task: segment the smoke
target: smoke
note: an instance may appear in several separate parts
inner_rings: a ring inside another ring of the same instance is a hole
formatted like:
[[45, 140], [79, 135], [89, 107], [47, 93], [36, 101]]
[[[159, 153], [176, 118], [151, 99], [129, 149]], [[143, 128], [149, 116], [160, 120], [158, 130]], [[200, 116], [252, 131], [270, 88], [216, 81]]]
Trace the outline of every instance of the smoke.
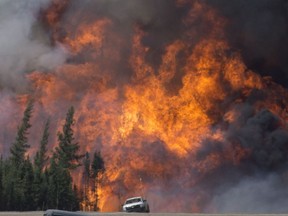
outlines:
[[[226, 135], [224, 142], [212, 140], [207, 140], [202, 143], [202, 148], [197, 153], [197, 160], [204, 160], [210, 156], [217, 154], [225, 161], [225, 158], [230, 158], [230, 148], [234, 148], [232, 155], [234, 162], [223, 163], [219, 166], [207, 173], [198, 184], [196, 188], [200, 188], [210, 192], [210, 198], [206, 198], [205, 212], [230, 213], [282, 213], [288, 210], [286, 205], [288, 192], [287, 187], [287, 168], [288, 160], [287, 156], [288, 152], [288, 131], [279, 118], [268, 110], [262, 110], [256, 113], [252, 106], [248, 104], [234, 106], [229, 112], [234, 112], [235, 119], [229, 122], [228, 128], [224, 132]], [[236, 152], [237, 145], [246, 150], [245, 157], [241, 157], [241, 152]]]
[[267, 214], [272, 213], [286, 213], [288, 210], [288, 208], [286, 204], [288, 200], [287, 196], [288, 192], [285, 188], [287, 188], [287, 177], [272, 174], [267, 176], [261, 177], [250, 177], [242, 179], [238, 184], [229, 189], [225, 191], [221, 191], [220, 193], [213, 197], [211, 204], [216, 210], [219, 213], [263, 213]]
[[288, 3], [284, 0], [253, 0], [249, 1], [233, 0], [205, 0], [208, 4], [216, 8], [220, 14], [228, 19], [228, 25], [226, 31], [226, 35], [232, 47], [233, 48], [240, 51], [244, 59], [247, 66], [262, 75], [271, 76], [277, 82], [287, 87], [288, 85], [288, 62], [287, 64], [288, 51], [286, 48], [288, 45], [288, 17]]
[[[248, 148], [252, 151], [249, 159], [246, 161], [247, 169], [252, 166], [257, 166], [257, 171], [267, 171], [278, 170], [285, 167], [288, 161], [287, 155], [288, 151], [287, 145], [288, 141], [288, 132], [285, 126], [284, 127], [280, 119], [268, 110], [262, 110], [256, 113], [252, 109], [254, 108], [250, 107], [250, 112], [252, 115], [247, 118], [244, 123], [240, 124], [238, 120], [229, 125], [227, 132], [227, 140], [233, 142], [233, 141], [238, 143], [244, 148]], [[244, 112], [239, 112], [240, 115], [245, 115]], [[247, 106], [246, 109], [247, 112]]]
[[[67, 25], [76, 28], [78, 26], [74, 24], [79, 22], [84, 23], [92, 23], [96, 20], [107, 16], [115, 25], [112, 30], [116, 32], [121, 37], [125, 38], [126, 45], [121, 51], [121, 56], [123, 56], [123, 60], [129, 58], [129, 48], [136, 26], [140, 27], [143, 31], [148, 33], [143, 37], [142, 42], [144, 46], [150, 47], [149, 53], [147, 56], [147, 60], [155, 67], [159, 66], [161, 60], [161, 56], [165, 51], [165, 46], [177, 38], [180, 38], [183, 26], [182, 19], [189, 12], [189, 7], [178, 7], [175, 0], [160, 0], [156, 1], [150, 0], [127, 0], [123, 1], [119, 0], [111, 0], [107, 1], [103, 0], [99, 0], [95, 1], [87, 0], [80, 1], [72, 0], [66, 9], [65, 13], [61, 19], [61, 23], [63, 26]], [[126, 76], [130, 76], [131, 72], [128, 68], [123, 68], [116, 73]], [[107, 40], [111, 41], [109, 34]]]
[[0, 87], [18, 91], [21, 91], [25, 90], [27, 84], [24, 75], [34, 70], [49, 70], [61, 64], [65, 61], [65, 50], [60, 46], [51, 47], [49, 43], [49, 37], [39, 23], [39, 11], [49, 5], [50, 0], [40, 0], [17, 1], [1, 0], [0, 3]]

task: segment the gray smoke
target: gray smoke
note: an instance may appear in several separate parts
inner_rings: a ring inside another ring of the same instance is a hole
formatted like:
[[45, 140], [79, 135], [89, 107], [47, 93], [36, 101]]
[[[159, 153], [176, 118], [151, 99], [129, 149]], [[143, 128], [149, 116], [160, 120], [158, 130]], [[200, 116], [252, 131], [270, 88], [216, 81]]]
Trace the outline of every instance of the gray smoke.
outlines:
[[287, 203], [288, 201], [287, 180], [287, 176], [283, 177], [276, 175], [271, 174], [271, 175], [262, 177], [246, 178], [242, 179], [238, 184], [231, 188], [214, 196], [211, 203], [218, 213], [266, 213], [264, 214], [273, 213], [287, 213], [288, 209]]
[[[234, 105], [233, 111], [237, 116], [228, 126], [225, 131], [226, 137], [224, 142], [219, 142], [212, 140], [207, 140], [202, 144], [203, 148], [196, 154], [199, 160], [204, 159], [210, 155], [217, 153], [224, 159], [227, 155], [227, 150], [236, 148], [238, 144], [244, 149], [248, 150], [245, 155], [238, 163], [234, 164], [230, 161], [222, 164], [208, 173], [199, 184], [200, 188], [209, 191], [211, 200], [208, 198], [206, 202], [209, 203], [204, 209], [205, 212], [229, 213], [279, 213], [287, 212], [288, 208], [286, 204], [288, 194], [287, 183], [288, 145], [288, 133], [287, 128], [278, 117], [267, 109], [256, 111], [250, 104]], [[233, 151], [233, 157], [237, 158], [237, 151]]]
[[50, 0], [31, 0], [19, 1], [1, 0], [0, 3], [0, 87], [12, 89], [17, 91], [24, 90], [26, 86], [25, 85], [27, 81], [23, 78], [26, 73], [39, 69], [45, 70], [49, 70], [63, 63], [66, 57], [65, 50], [60, 46], [52, 47], [50, 46], [48, 36], [37, 21], [39, 14], [39, 10], [43, 9], [49, 5]]
[[287, 37], [288, 31], [288, 2], [285, 0], [251, 0], [247, 1], [239, 0], [206, 0], [207, 3], [217, 9], [218, 12], [228, 20], [228, 25], [226, 31], [228, 39], [232, 47], [240, 51], [248, 67], [256, 71], [262, 75], [267, 75], [272, 76], [274, 80], [286, 87], [288, 86], [288, 64], [287, 60], [288, 54], [288, 41]]

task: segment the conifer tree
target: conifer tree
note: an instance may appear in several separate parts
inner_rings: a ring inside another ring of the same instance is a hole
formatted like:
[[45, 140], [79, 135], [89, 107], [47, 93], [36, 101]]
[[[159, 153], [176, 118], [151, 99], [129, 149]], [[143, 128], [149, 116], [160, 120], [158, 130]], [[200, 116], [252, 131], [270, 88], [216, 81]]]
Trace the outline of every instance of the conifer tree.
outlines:
[[10, 149], [11, 154], [10, 159], [11, 163], [8, 163], [9, 169], [6, 176], [7, 178], [5, 182], [6, 186], [7, 186], [6, 190], [7, 196], [7, 208], [11, 210], [24, 210], [24, 202], [26, 194], [26, 190], [28, 185], [23, 183], [26, 179], [25, 178], [29, 171], [25, 168], [27, 161], [25, 160], [30, 160], [29, 158], [27, 159], [25, 155], [27, 150], [30, 146], [28, 143], [28, 130], [31, 126], [30, 121], [33, 109], [33, 102], [31, 99], [27, 104], [21, 124], [18, 127], [16, 138]]
[[3, 183], [3, 175], [4, 177], [3, 170], [3, 159], [1, 154], [0, 161], [0, 211], [3, 211], [4, 210], [3, 195], [4, 197], [3, 190], [4, 190]]
[[71, 211], [79, 211], [80, 209], [80, 197], [79, 199], [80, 195], [79, 197], [80, 192], [79, 192], [77, 187], [75, 184], [73, 187], [73, 197], [71, 205]]
[[14, 208], [14, 190], [15, 180], [11, 174], [15, 172], [12, 170], [16, 168], [11, 165], [11, 161], [9, 160], [5, 160], [2, 168], [3, 174], [3, 183], [2, 181], [3, 187], [3, 206], [4, 210], [13, 210]]
[[89, 191], [90, 185], [90, 177], [91, 179], [90, 172], [91, 174], [90, 168], [91, 164], [90, 160], [90, 156], [88, 152], [86, 152], [83, 162], [84, 167], [83, 176], [83, 180], [82, 180], [84, 184], [83, 187], [83, 195], [82, 195], [84, 207], [84, 211], [85, 211], [88, 204], [88, 195], [87, 195]]
[[20, 164], [24, 162], [25, 160], [25, 154], [27, 150], [30, 146], [28, 143], [28, 139], [27, 137], [28, 133], [28, 129], [31, 127], [30, 120], [32, 114], [33, 108], [33, 102], [31, 99], [28, 103], [24, 112], [24, 116], [23, 117], [22, 122], [19, 127], [18, 125], [18, 130], [15, 142], [13, 143], [11, 148], [10, 149], [11, 155], [11, 159], [16, 168], [19, 168]]
[[93, 187], [92, 189], [94, 193], [96, 202], [94, 202], [94, 206], [93, 207], [94, 211], [98, 211], [99, 210], [98, 203], [99, 200], [98, 195], [98, 186], [100, 182], [100, 180], [99, 175], [105, 171], [104, 161], [101, 155], [100, 151], [94, 153], [93, 161], [91, 167], [91, 175], [93, 182]]
[[32, 163], [31, 162], [29, 158], [29, 156], [24, 162], [23, 166], [24, 174], [22, 182], [23, 192], [22, 200], [21, 205], [22, 203], [22, 208], [19, 210], [30, 211], [34, 210], [35, 206], [36, 206], [34, 202], [33, 185], [34, 176]]
[[48, 119], [45, 125], [42, 137], [40, 144], [40, 146], [39, 151], [36, 152], [35, 159], [34, 158], [35, 169], [40, 172], [42, 172], [45, 164], [48, 160], [47, 152], [47, 148], [49, 135], [49, 128], [50, 122]]
[[84, 174], [83, 172], [84, 182], [85, 180], [87, 181], [90, 176], [90, 155], [87, 151], [86, 153], [83, 161], [84, 169]]
[[74, 141], [74, 134], [73, 129], [74, 123], [74, 108], [72, 107], [68, 110], [62, 132], [58, 132], [58, 139], [59, 143], [55, 150], [55, 151], [51, 160], [51, 163], [49, 175], [49, 194], [52, 196], [48, 203], [48, 207], [56, 208], [66, 210], [71, 210], [75, 208], [75, 203], [77, 200], [77, 195], [73, 190], [72, 182], [72, 178], [70, 172], [80, 166], [80, 159], [83, 158], [83, 155], [78, 154], [79, 148], [80, 148], [78, 143]]
[[56, 155], [54, 152], [53, 155], [50, 161], [50, 166], [48, 172], [48, 189], [47, 204], [48, 208], [57, 208], [58, 206], [58, 198], [59, 200], [58, 191], [57, 174], [57, 170]]
[[47, 155], [47, 149], [49, 133], [49, 126], [50, 122], [48, 119], [45, 125], [43, 133], [42, 138], [40, 142], [39, 150], [36, 153], [34, 160], [34, 185], [33, 189], [34, 195], [34, 201], [37, 205], [37, 209], [42, 211], [46, 203], [46, 198], [48, 187], [47, 180], [43, 172], [44, 171], [44, 167], [48, 160], [49, 159]]
[[68, 169], [63, 167], [61, 163], [57, 158], [57, 157], [55, 153], [51, 159], [51, 166], [49, 172], [49, 176], [48, 197], [49, 197], [48, 202], [48, 208], [55, 208], [65, 210], [72, 210], [72, 204], [75, 199], [73, 190], [72, 185], [72, 179]]
[[76, 168], [81, 165], [79, 161], [85, 155], [82, 155], [78, 154], [79, 148], [80, 148], [78, 143], [74, 141], [74, 133], [72, 128], [74, 125], [74, 109], [72, 105], [68, 111], [66, 118], [65, 124], [64, 124], [62, 132], [59, 132], [58, 135], [59, 146], [56, 149], [56, 153], [58, 157], [59, 163], [64, 167], [62, 168], [67, 168], [68, 170], [72, 170]]
[[91, 166], [92, 168], [92, 176], [93, 178], [97, 178], [98, 174], [105, 171], [104, 161], [101, 155], [100, 150], [99, 152], [95, 152], [93, 157], [93, 161]]

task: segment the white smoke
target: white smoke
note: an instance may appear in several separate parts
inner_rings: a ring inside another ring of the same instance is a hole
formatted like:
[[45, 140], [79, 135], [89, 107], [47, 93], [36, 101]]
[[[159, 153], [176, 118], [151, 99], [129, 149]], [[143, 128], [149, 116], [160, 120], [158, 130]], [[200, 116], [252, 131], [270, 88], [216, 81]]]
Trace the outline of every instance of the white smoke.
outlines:
[[22, 1], [0, 0], [0, 87], [12, 89], [17, 91], [26, 89], [25, 88], [26, 81], [23, 74], [39, 69], [44, 69], [49, 70], [63, 63], [66, 57], [65, 50], [59, 46], [53, 47], [49, 44], [48, 35], [44, 31], [38, 22], [40, 8], [43, 9], [49, 5], [50, 0], [28, 0]]

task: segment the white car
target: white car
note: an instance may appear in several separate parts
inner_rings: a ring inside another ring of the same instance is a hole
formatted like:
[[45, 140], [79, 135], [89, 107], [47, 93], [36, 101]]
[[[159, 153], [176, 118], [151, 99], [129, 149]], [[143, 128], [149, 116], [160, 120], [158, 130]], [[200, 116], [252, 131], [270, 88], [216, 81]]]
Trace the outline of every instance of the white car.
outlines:
[[147, 201], [141, 197], [133, 197], [126, 200], [123, 206], [123, 211], [128, 212], [145, 212], [149, 213], [150, 211], [149, 205]]

